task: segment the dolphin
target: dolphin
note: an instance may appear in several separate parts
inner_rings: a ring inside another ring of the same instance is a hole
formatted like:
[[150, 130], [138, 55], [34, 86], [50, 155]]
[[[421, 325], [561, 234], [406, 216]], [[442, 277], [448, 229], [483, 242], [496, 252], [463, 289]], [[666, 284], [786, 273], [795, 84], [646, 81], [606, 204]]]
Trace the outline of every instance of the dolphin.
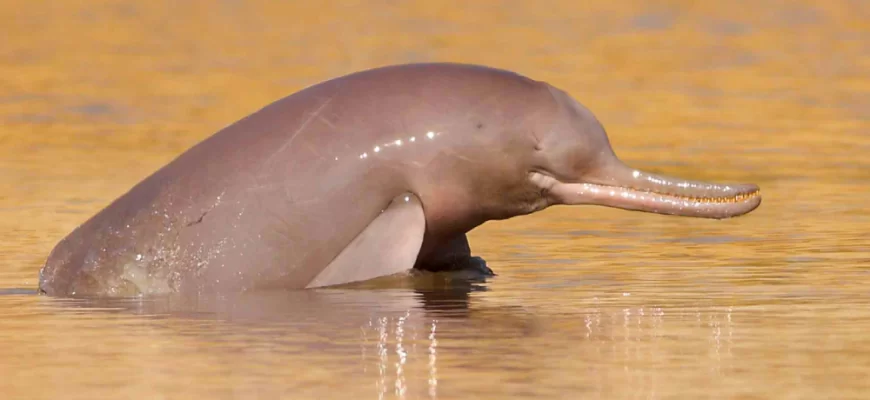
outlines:
[[760, 189], [757, 185], [706, 183], [653, 174], [628, 167], [616, 157], [603, 127], [592, 112], [559, 88], [507, 70], [446, 62], [387, 66], [358, 72], [319, 83], [274, 102], [203, 140], [133, 187], [60, 241], [49, 255], [39, 277], [39, 292], [54, 296], [122, 297], [182, 293], [229, 293], [271, 288], [300, 289], [339, 285], [397, 274], [416, 268], [433, 271], [474, 262], [465, 234], [485, 222], [530, 214], [555, 205], [595, 205], [670, 215], [722, 219], [746, 214], [761, 205]]

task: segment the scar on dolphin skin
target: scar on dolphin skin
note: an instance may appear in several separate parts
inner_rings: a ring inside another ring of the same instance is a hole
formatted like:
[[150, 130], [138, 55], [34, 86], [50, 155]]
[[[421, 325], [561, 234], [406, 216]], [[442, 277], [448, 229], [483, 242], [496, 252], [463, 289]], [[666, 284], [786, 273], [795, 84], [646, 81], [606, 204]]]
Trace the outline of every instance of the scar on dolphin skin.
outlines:
[[297, 137], [306, 130], [306, 129], [313, 120], [319, 118], [321, 112], [334, 100], [330, 97], [324, 101], [312, 112], [308, 116], [297, 128], [282, 146], [266, 159], [266, 166], [270, 163], [274, 156], [286, 151], [292, 144]]
[[218, 195], [214, 203], [207, 210], [203, 211], [199, 217], [196, 220], [185, 223], [184, 227], [189, 227], [198, 224], [202, 222], [205, 216], [215, 208], [221, 204], [222, 199], [226, 193], [224, 190], [220, 195]]
[[[49, 296], [110, 296], [131, 292], [152, 293], [148, 287], [116, 287], [112, 285], [153, 285], [165, 276], [173, 276], [171, 291], [195, 294], [242, 292], [262, 288], [302, 289], [341, 285], [412, 270], [451, 271], [468, 267], [487, 272], [484, 261], [472, 255], [465, 234], [486, 222], [530, 214], [554, 205], [589, 205], [687, 217], [723, 219], [749, 214], [761, 204], [760, 188], [753, 184], [716, 184], [654, 174], [628, 167], [617, 157], [602, 126], [592, 112], [559, 88], [506, 70], [447, 62], [387, 66], [353, 73], [307, 87], [221, 129], [144, 180], [81, 225], [55, 246], [40, 272], [39, 290]], [[208, 223], [209, 229], [173, 229], [171, 241], [162, 236], [167, 229], [153, 229], [153, 219], [135, 217], [152, 209], [174, 218], [183, 215], [196, 217], [182, 228]], [[161, 269], [137, 264], [135, 281], [117, 275], [126, 262], [140, 253], [160, 254]], [[166, 194], [169, 182], [185, 182], [183, 203]], [[84, 260], [90, 249], [101, 249], [103, 268], [95, 269]], [[113, 234], [123, 229], [139, 234], [123, 237]], [[216, 181], [225, 189], [215, 202]], [[162, 276], [138, 276], [157, 270]], [[192, 256], [176, 249], [194, 249]]]
[[193, 221], [189, 222], [185, 224], [185, 227], [188, 227], [201, 223], [206, 215], [207, 215], [209, 211], [204, 211], [200, 216], [200, 217]]

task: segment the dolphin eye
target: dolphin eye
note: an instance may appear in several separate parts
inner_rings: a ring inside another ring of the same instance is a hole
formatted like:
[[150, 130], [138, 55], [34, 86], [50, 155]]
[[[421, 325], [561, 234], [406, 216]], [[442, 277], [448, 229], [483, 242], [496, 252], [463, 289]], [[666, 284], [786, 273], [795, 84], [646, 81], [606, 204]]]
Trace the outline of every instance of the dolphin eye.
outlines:
[[535, 151], [539, 151], [543, 150], [543, 146], [539, 134], [533, 130], [531, 133], [532, 138], [534, 143], [534, 149]]

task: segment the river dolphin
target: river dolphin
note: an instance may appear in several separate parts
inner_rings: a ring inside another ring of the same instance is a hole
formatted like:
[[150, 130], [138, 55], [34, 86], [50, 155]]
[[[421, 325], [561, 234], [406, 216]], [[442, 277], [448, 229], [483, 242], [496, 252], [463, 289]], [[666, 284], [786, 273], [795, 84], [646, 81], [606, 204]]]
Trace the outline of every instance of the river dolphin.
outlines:
[[357, 282], [419, 268], [437, 270], [471, 259], [466, 233], [485, 222], [529, 214], [554, 205], [597, 205], [664, 214], [719, 219], [742, 215], [755, 209], [762, 202], [758, 186], [749, 184], [713, 184], [657, 175], [628, 167], [615, 156], [604, 129], [592, 112], [555, 86], [508, 71], [473, 65], [435, 63], [390, 66], [354, 73], [311, 86], [271, 104], [208, 137], [142, 181], [69, 234], [51, 252], [40, 274], [40, 291], [49, 295], [109, 297], [176, 293], [237, 292], [265, 288], [303, 289]]

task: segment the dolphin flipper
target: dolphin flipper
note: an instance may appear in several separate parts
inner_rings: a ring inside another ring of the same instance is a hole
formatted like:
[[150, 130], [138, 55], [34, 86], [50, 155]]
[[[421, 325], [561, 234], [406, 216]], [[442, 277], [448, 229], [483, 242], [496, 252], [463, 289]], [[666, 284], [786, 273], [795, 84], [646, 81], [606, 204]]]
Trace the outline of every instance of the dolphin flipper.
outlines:
[[417, 260], [415, 268], [421, 270], [433, 272], [458, 272], [469, 273], [484, 276], [495, 276], [494, 272], [488, 267], [485, 261], [481, 257], [472, 256], [471, 251], [466, 234], [460, 234], [437, 246], [425, 257]]
[[387, 208], [376, 218], [322, 271], [305, 287], [311, 288], [336, 285], [353, 282], [357, 282], [408, 271], [414, 266], [423, 241], [426, 223], [421, 201], [415, 194], [405, 193], [394, 198]]

